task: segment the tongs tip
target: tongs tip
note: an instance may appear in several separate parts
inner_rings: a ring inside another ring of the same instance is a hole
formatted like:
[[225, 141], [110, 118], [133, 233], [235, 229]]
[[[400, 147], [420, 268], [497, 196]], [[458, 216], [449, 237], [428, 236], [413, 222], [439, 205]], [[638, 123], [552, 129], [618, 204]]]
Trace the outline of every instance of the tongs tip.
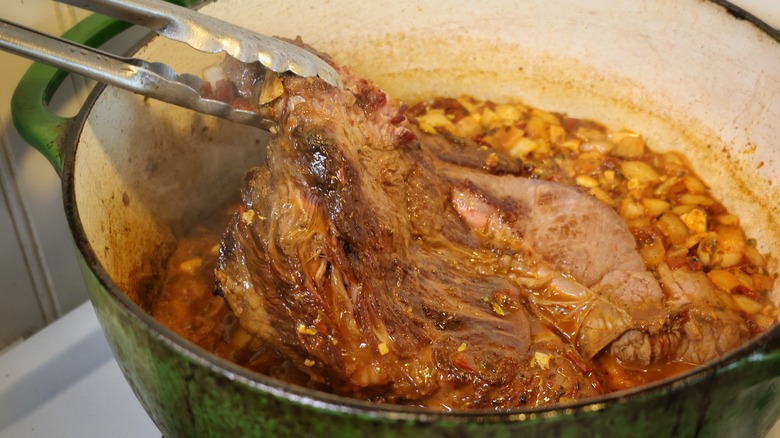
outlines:
[[302, 47], [281, 39], [258, 34], [242, 32], [242, 44], [224, 44], [223, 47], [226, 53], [240, 61], [246, 63], [259, 62], [265, 67], [276, 73], [290, 72], [300, 77], [318, 77], [336, 88], [343, 88], [343, 82], [339, 74], [332, 66], [315, 54]]

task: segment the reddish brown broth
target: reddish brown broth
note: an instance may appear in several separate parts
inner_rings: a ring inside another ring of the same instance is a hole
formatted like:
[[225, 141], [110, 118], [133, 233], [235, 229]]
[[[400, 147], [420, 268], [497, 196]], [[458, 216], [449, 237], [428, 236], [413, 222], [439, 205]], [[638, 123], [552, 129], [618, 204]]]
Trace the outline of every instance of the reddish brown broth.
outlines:
[[[621, 215], [636, 238], [639, 251], [649, 269], [662, 262], [673, 268], [704, 271], [721, 291], [727, 292], [755, 334], [762, 332], [777, 320], [777, 308], [767, 298], [774, 285], [774, 278], [767, 269], [767, 257], [756, 251], [756, 242], [746, 237], [736, 216], [729, 213], [695, 174], [682, 156], [675, 153], [655, 153], [649, 150], [640, 136], [628, 131], [611, 132], [596, 123], [530, 108], [518, 103], [500, 105], [464, 97], [457, 99], [441, 99], [412, 106], [407, 115], [424, 131], [469, 139], [479, 147], [492, 147], [522, 161], [535, 177], [577, 186], [611, 206]], [[225, 211], [216, 211], [213, 219], [179, 239], [177, 248], [170, 258], [161, 296], [153, 309], [153, 316], [178, 334], [206, 350], [252, 370], [297, 384], [317, 386], [303, 374], [287, 363], [282, 355], [243, 329], [222, 298], [212, 294], [220, 234], [228, 221]], [[579, 368], [596, 374], [605, 391], [621, 390], [663, 379], [691, 369], [693, 365], [680, 362], [659, 364], [642, 370], [627, 369], [610, 355], [601, 354]]]
[[306, 378], [293, 367], [289, 367], [281, 355], [245, 330], [239, 325], [238, 320], [229, 309], [222, 298], [213, 294], [214, 270], [217, 261], [219, 237], [226, 224], [225, 214], [218, 214], [207, 227], [201, 226], [189, 236], [179, 239], [177, 247], [168, 262], [168, 274], [164, 282], [162, 294], [153, 308], [152, 315], [159, 321], [184, 338], [220, 357], [255, 371], [298, 384], [306, 384]]

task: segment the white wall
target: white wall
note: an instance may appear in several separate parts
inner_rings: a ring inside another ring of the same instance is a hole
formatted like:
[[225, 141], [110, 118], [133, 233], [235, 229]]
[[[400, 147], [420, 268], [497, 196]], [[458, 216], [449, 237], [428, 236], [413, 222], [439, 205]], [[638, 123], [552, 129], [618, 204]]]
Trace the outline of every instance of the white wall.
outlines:
[[[59, 180], [47, 161], [20, 138], [11, 124], [9, 104], [14, 87], [30, 64], [28, 60], [0, 52], [0, 177], [0, 349], [19, 339], [30, 335], [85, 300], [87, 295], [75, 261], [73, 249], [65, 221], [60, 192]], [[1, 18], [58, 36], [88, 14], [74, 8], [46, 0], [2, 0]]]

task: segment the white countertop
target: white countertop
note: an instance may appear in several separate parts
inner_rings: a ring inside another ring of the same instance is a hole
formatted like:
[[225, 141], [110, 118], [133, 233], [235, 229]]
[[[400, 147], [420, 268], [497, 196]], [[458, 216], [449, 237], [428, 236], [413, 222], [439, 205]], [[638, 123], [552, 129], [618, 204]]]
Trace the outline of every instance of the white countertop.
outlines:
[[161, 433], [152, 422], [135, 397], [120, 371], [100, 328], [91, 304], [87, 301], [37, 334], [0, 355], [0, 438], [49, 437], [76, 438], [93, 437], [160, 437]]

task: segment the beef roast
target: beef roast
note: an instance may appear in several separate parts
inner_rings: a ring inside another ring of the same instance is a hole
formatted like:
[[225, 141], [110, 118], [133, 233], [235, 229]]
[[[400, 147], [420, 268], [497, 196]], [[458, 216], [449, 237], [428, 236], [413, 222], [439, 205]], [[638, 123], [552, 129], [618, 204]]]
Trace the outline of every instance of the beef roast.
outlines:
[[[477, 148], [459, 148], [463, 155], [453, 155], [447, 138], [420, 133], [404, 119], [403, 109], [372, 84], [341, 68], [346, 89], [336, 89], [315, 78], [282, 77], [284, 92], [269, 104], [279, 126], [267, 146], [267, 163], [246, 173], [242, 206], [222, 238], [216, 288], [247, 330], [277, 347], [295, 366], [309, 375], [313, 386], [364, 399], [448, 409], [538, 406], [592, 396], [603, 391], [587, 361], [605, 349], [627, 362], [645, 364], [660, 360], [707, 361], [747, 338], [746, 325], [729, 312], [717, 321], [705, 316], [713, 301], [693, 298], [698, 292], [673, 274], [663, 275], [661, 283], [645, 269], [631, 234], [614, 211], [573, 187], [523, 177], [525, 169], [504, 158], [487, 160]], [[680, 321], [702, 327], [694, 343]], [[729, 334], [724, 340], [719, 333], [726, 324]], [[718, 345], [699, 348], [698, 343]]]

